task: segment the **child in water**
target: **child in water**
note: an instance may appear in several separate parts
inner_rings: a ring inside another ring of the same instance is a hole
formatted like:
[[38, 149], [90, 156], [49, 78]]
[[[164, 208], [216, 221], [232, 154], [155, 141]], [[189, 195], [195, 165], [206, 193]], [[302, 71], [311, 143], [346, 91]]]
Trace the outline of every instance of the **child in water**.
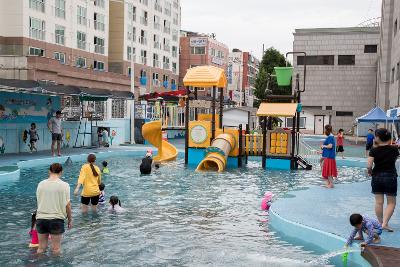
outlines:
[[143, 157], [142, 162], [140, 166], [140, 170], [141, 174], [142, 174], [146, 175], [151, 174], [153, 160], [152, 157], [152, 151], [153, 150], [149, 149], [146, 154], [144, 158]]
[[109, 174], [110, 172], [108, 168], [108, 163], [107, 161], [103, 161], [102, 164], [103, 167], [102, 172], [104, 174]]
[[121, 201], [119, 200], [117, 196], [111, 196], [109, 202], [110, 206], [108, 210], [110, 211], [114, 211], [118, 213], [119, 212], [123, 212], [124, 210], [121, 206]]
[[[382, 232], [382, 227], [380, 223], [375, 219], [370, 218], [364, 215], [356, 214], [352, 214], [350, 217], [350, 223], [354, 228], [346, 242], [345, 247], [351, 246], [354, 239], [355, 240], [364, 240], [363, 236], [363, 232], [369, 235], [365, 242], [361, 243], [361, 248], [372, 243], [378, 243], [381, 241], [380, 236]], [[356, 238], [357, 232], [358, 236]]]
[[31, 242], [30, 240], [29, 248], [37, 248], [39, 245], [38, 233], [36, 229], [36, 210], [31, 216], [31, 229], [29, 233], [31, 237]]
[[105, 193], [104, 188], [105, 190], [105, 184], [103, 183], [102, 182], [99, 186], [100, 194], [99, 199], [99, 203], [100, 205], [104, 205], [106, 202], [105, 197]]

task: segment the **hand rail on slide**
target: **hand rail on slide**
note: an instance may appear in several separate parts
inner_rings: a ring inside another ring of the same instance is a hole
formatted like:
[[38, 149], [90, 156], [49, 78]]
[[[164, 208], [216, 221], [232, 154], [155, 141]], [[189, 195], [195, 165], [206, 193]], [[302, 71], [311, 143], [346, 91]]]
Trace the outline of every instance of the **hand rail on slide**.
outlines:
[[300, 133], [299, 132], [297, 136], [298, 144], [298, 155], [309, 162], [313, 167], [318, 167], [320, 166], [319, 161], [321, 156], [320, 155], [319, 151], [315, 149], [308, 144], [304, 141], [304, 135]]

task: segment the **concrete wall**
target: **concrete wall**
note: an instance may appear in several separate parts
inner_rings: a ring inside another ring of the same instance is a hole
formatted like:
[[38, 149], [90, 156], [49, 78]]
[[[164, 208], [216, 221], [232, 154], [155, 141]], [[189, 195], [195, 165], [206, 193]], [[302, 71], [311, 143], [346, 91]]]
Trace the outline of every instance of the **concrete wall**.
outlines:
[[[315, 65], [311, 66], [307, 65], [307, 79], [306, 92], [302, 94], [302, 103], [304, 107], [313, 107], [317, 106], [324, 110], [332, 108], [332, 123], [335, 128], [342, 128], [349, 131], [353, 125], [354, 119], [368, 112], [375, 104], [375, 92], [377, 81], [376, 77], [377, 67], [377, 53], [364, 53], [364, 45], [379, 45], [379, 28], [338, 28], [336, 29], [311, 29], [297, 30], [294, 34], [294, 51], [305, 51], [309, 56], [318, 55], [334, 55], [334, 65]], [[338, 65], [338, 55], [355, 55], [355, 65]], [[295, 73], [299, 73], [302, 81], [303, 71], [303, 66], [297, 66], [297, 57], [294, 58]], [[336, 116], [336, 112], [353, 112], [353, 116]]]

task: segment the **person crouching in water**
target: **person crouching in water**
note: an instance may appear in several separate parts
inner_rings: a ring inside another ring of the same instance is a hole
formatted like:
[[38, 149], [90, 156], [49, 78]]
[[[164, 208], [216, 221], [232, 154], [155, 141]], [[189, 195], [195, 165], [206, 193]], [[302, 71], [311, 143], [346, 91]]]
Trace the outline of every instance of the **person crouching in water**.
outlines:
[[117, 196], [111, 196], [109, 202], [110, 205], [108, 209], [109, 211], [113, 211], [118, 213], [119, 212], [123, 212], [124, 210], [121, 206], [121, 202]]
[[146, 175], [151, 174], [153, 160], [152, 157], [152, 150], [148, 149], [147, 152], [140, 165], [140, 171], [142, 175]]

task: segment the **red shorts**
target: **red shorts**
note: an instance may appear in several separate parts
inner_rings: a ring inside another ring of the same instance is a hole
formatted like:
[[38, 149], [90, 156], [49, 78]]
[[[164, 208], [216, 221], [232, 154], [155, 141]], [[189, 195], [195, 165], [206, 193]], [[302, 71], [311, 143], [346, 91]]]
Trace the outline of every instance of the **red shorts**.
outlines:
[[322, 172], [322, 176], [324, 179], [328, 179], [328, 177], [337, 177], [338, 173], [337, 172], [336, 160], [334, 159], [329, 158], [325, 158], [323, 162]]

